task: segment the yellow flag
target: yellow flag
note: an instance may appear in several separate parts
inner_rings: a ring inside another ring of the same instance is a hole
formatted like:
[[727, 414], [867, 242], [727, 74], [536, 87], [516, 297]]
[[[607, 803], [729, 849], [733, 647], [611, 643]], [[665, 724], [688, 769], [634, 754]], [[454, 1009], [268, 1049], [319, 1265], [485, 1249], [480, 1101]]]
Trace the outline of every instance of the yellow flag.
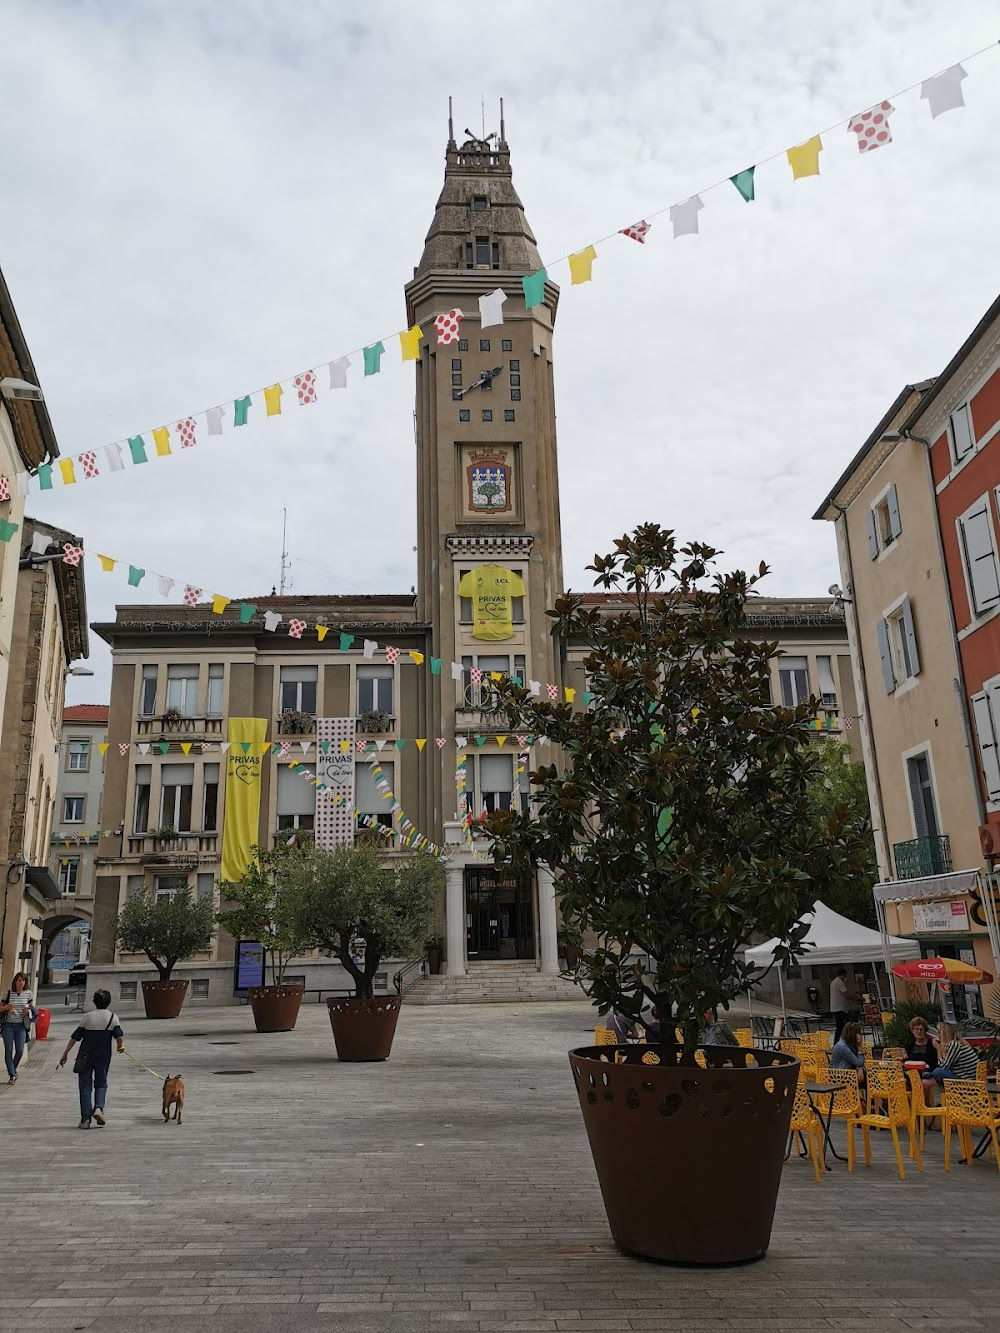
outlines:
[[564, 690], [566, 701], [570, 703], [574, 702], [576, 692], [575, 688], [564, 687]]
[[59, 465], [64, 485], [71, 485], [76, 484], [76, 479], [74, 469], [74, 460], [70, 458], [59, 460]]
[[322, 642], [328, 632], [328, 627], [324, 625], [317, 625], [316, 627], [318, 640]]
[[108, 748], [108, 743], [104, 742], [102, 743], [98, 743], [98, 748], [101, 755], [104, 756]]
[[420, 750], [421, 752], [426, 744], [426, 738], [418, 738], [414, 740], [419, 752]]
[[339, 741], [341, 752], [345, 754], [347, 753], [349, 749], [351, 744], [350, 740], [343, 740]]
[[116, 562], [113, 558], [99, 554], [98, 558], [101, 564], [102, 572], [113, 572]]
[[424, 661], [424, 653], [414, 650], [409, 650], [409, 656], [416, 665], [421, 665]]
[[691, 709], [691, 716], [693, 720], [696, 720], [699, 715], [701, 710], [699, 708], [695, 707]]
[[502, 747], [505, 743], [508, 738], [506, 735], [497, 735], [496, 739], [498, 746]]
[[787, 150], [786, 156], [793, 173], [793, 180], [820, 174], [819, 161], [819, 153], [824, 149], [820, 136], [815, 136], [806, 142]]
[[505, 673], [498, 671], [491, 671], [490, 676], [493, 681], [498, 682], [502, 681]]
[[230, 603], [231, 599], [214, 593], [212, 597], [213, 612], [218, 615], [222, 614]]
[[[251, 859], [251, 848], [258, 842], [262, 760], [260, 755], [254, 752], [266, 736], [267, 722], [266, 718], [229, 718], [227, 736], [229, 746], [226, 755], [225, 810], [220, 879], [229, 882], [238, 881], [245, 873]], [[249, 753], [244, 753], [242, 743], [251, 742]]]
[[597, 252], [593, 246], [589, 246], [584, 250], [568, 257], [571, 276], [571, 285], [592, 281], [592, 265], [597, 256]]
[[398, 335], [401, 347], [402, 361], [418, 360], [420, 358], [419, 345], [420, 338], [424, 335], [419, 325], [414, 325], [411, 329]]
[[156, 454], [159, 456], [171, 455], [171, 450], [169, 440], [169, 429], [165, 426], [153, 430], [152, 434], [155, 446]]
[[192, 743], [188, 742], [181, 742], [180, 747], [182, 751], [185, 756], [189, 754], [192, 747]]
[[267, 417], [268, 416], [281, 414], [281, 399], [283, 390], [280, 384], [277, 384], [263, 390], [265, 400]]

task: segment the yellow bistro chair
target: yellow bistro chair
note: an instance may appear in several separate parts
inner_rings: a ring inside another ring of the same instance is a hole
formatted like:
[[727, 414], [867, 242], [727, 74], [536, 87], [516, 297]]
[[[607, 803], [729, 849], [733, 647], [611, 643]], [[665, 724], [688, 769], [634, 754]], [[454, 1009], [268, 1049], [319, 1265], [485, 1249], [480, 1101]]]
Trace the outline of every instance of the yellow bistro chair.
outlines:
[[594, 1029], [594, 1045], [618, 1045], [619, 1039], [614, 1030], [603, 1026], [596, 1026]]
[[876, 1062], [866, 1068], [867, 1080], [867, 1110], [872, 1113], [877, 1102], [886, 1102], [890, 1085], [898, 1082], [906, 1086], [903, 1069], [894, 1062]]
[[973, 1152], [971, 1129], [976, 1128], [989, 1130], [998, 1169], [1000, 1169], [1000, 1147], [997, 1136], [997, 1130], [1000, 1126], [1000, 1112], [993, 1103], [986, 1087], [974, 1080], [947, 1079], [944, 1083], [944, 1116], [943, 1127], [945, 1134], [944, 1166], [946, 1171], [950, 1169], [951, 1129], [956, 1128], [966, 1164], [971, 1164]]
[[826, 1082], [837, 1087], [837, 1092], [827, 1095], [832, 1101], [831, 1118], [848, 1120], [862, 1113], [857, 1070], [832, 1068], [827, 1071]]
[[827, 1169], [822, 1164], [822, 1150], [818, 1120], [810, 1105], [808, 1097], [804, 1090], [800, 1087], [796, 1089], [790, 1125], [790, 1139], [793, 1144], [795, 1134], [805, 1135], [808, 1149], [808, 1154], [812, 1162], [817, 1183], [821, 1180], [821, 1170]]
[[898, 1132], [900, 1128], [906, 1127], [910, 1137], [910, 1154], [915, 1160], [921, 1173], [924, 1169], [922, 1159], [913, 1134], [910, 1107], [907, 1099], [905, 1082], [902, 1078], [888, 1082], [885, 1098], [887, 1105], [885, 1114], [868, 1113], [853, 1116], [847, 1120], [848, 1154], [848, 1170], [852, 1172], [855, 1160], [854, 1143], [854, 1130], [857, 1125], [862, 1129], [866, 1166], [870, 1166], [871, 1153], [870, 1136], [871, 1129], [889, 1129], [892, 1136], [900, 1179], [906, 1178]]
[[936, 1106], [927, 1104], [920, 1072], [911, 1068], [907, 1073], [910, 1089], [911, 1123], [911, 1136], [915, 1138], [917, 1133], [917, 1124], [919, 1120], [919, 1149], [923, 1151], [927, 1122], [936, 1118], [941, 1119], [944, 1128], [945, 1109], [943, 1105]]
[[975, 1077], [976, 1082], [984, 1087], [988, 1087], [988, 1079], [989, 1075], [988, 1062], [984, 1060], [977, 1061]]
[[739, 1045], [745, 1048], [751, 1048], [755, 1045], [753, 1034], [751, 1028], [736, 1028], [733, 1033]]

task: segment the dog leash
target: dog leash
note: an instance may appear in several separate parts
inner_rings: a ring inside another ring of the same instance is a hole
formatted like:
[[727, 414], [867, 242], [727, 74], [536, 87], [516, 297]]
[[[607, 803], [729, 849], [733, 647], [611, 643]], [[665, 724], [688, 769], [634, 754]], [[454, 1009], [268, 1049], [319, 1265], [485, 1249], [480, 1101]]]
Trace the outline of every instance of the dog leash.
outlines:
[[163, 1081], [163, 1077], [137, 1059], [127, 1048], [123, 1048], [122, 1052], [131, 1060], [143, 1070], [161, 1082]]

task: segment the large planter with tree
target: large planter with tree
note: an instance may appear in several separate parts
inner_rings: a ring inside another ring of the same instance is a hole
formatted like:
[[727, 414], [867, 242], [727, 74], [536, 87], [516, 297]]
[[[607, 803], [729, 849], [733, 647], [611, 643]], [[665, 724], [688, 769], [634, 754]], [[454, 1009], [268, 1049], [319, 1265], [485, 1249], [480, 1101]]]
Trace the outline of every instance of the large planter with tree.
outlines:
[[281, 845], [269, 850], [253, 849], [253, 858], [241, 881], [221, 884], [220, 894], [230, 905], [215, 918], [234, 938], [253, 940], [261, 945], [270, 964], [272, 984], [249, 989], [249, 1000], [257, 1032], [288, 1031], [294, 1029], [304, 992], [304, 984], [286, 984], [284, 978], [289, 962], [308, 947], [308, 938], [301, 933], [300, 920], [293, 908], [294, 880], [288, 869], [302, 853], [298, 846]]
[[154, 900], [152, 892], [144, 891], [127, 900], [114, 920], [115, 937], [122, 950], [131, 953], [144, 953], [157, 968], [159, 980], [141, 982], [146, 1016], [151, 1019], [176, 1018], [180, 1013], [188, 988], [188, 980], [172, 980], [173, 969], [178, 963], [208, 949], [214, 932], [214, 910], [211, 898], [194, 899], [188, 886], [173, 894]]
[[799, 918], [853, 872], [867, 828], [844, 806], [819, 819], [811, 787], [820, 758], [809, 741], [814, 708], [772, 706], [769, 679], [777, 645], [750, 640], [745, 607], [762, 575], [719, 573], [711, 547], [678, 545], [672, 534], [651, 523], [620, 539], [611, 555], [594, 559], [595, 583], [613, 594], [608, 608], [567, 595], [552, 612], [562, 639], [587, 645], [589, 708], [537, 701], [513, 681], [502, 685], [511, 730], [549, 737], [566, 759], [531, 773], [533, 813], [499, 811], [489, 820], [497, 866], [524, 871], [545, 863], [556, 873], [565, 925], [600, 941], [584, 953], [580, 981], [602, 1014], [618, 1011], [647, 1031], [649, 1046], [587, 1047], [570, 1052], [570, 1063], [613, 1236], [625, 1250], [675, 1262], [726, 1263], [758, 1258], [767, 1250], [797, 1077], [797, 1061], [780, 1053], [698, 1045], [706, 1013], [726, 1004], [752, 982], [742, 951], [754, 932], [783, 939], [782, 958], [795, 957], [805, 928]]
[[311, 945], [337, 957], [354, 982], [355, 996], [326, 1001], [339, 1059], [346, 1061], [376, 1061], [388, 1058], [401, 1004], [398, 996], [375, 996], [374, 979], [383, 959], [411, 956], [425, 937], [444, 884], [444, 869], [437, 859], [423, 852], [404, 858], [390, 858], [371, 844], [327, 850], [306, 847], [288, 868], [298, 929]]

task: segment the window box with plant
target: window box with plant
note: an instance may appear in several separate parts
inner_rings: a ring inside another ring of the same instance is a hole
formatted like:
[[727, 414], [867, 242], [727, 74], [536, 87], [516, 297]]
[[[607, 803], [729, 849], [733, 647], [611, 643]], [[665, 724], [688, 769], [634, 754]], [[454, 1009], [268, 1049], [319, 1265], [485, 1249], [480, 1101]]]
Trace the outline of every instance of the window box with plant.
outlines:
[[188, 980], [172, 980], [173, 970], [178, 963], [209, 949], [214, 933], [214, 910], [211, 898], [195, 899], [186, 884], [175, 893], [157, 896], [147, 889], [128, 899], [113, 921], [115, 938], [124, 952], [145, 954], [158, 970], [159, 981], [142, 981], [143, 998], [147, 1018], [176, 1018], [180, 1012], [188, 989]]
[[363, 733], [383, 733], [391, 730], [395, 721], [391, 714], [380, 709], [367, 709], [359, 712], [357, 719], [357, 731]]
[[819, 758], [810, 740], [810, 703], [772, 706], [768, 684], [777, 645], [750, 639], [745, 612], [764, 573], [720, 572], [715, 549], [699, 544], [681, 546], [670, 532], [648, 523], [618, 540], [611, 555], [594, 557], [595, 584], [625, 606], [615, 612], [566, 595], [553, 608], [554, 633], [590, 648], [586, 666], [595, 698], [589, 711], [533, 699], [521, 686], [503, 681], [510, 731], [547, 736], [566, 758], [530, 773], [533, 813], [498, 811], [489, 821], [497, 867], [523, 873], [544, 864], [557, 874], [564, 923], [599, 942], [584, 950], [579, 982], [602, 1014], [619, 1012], [648, 1032], [655, 1044], [571, 1050], [570, 1061], [613, 1236], [624, 1250], [674, 1262], [719, 1263], [759, 1258], [768, 1247], [799, 1063], [785, 1053], [698, 1045], [706, 1014], [724, 1006], [753, 982], [743, 951], [753, 932], [781, 938], [780, 962], [796, 958], [806, 926], [799, 919], [853, 870], [860, 835], [844, 806], [822, 822], [814, 816], [813, 781]]
[[300, 735], [311, 734], [315, 728], [315, 718], [313, 714], [295, 710], [284, 710], [280, 716], [279, 721], [279, 729], [282, 735]]

